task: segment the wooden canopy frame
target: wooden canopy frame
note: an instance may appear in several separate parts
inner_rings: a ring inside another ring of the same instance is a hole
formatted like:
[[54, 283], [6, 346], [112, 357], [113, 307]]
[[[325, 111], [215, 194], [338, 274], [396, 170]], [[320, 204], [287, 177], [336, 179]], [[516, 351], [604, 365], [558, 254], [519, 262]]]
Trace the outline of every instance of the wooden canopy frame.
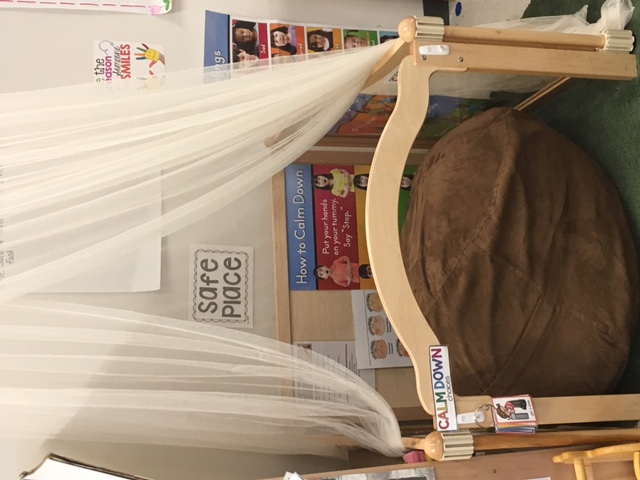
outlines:
[[[397, 103], [377, 145], [370, 173], [365, 214], [367, 240], [374, 279], [387, 315], [413, 362], [420, 401], [427, 413], [434, 415], [434, 403], [430, 377], [429, 346], [441, 344], [424, 317], [414, 297], [403, 265], [398, 230], [389, 226], [398, 224], [397, 200], [403, 170], [412, 145], [425, 119], [429, 103], [429, 78], [435, 72], [483, 72], [560, 77], [559, 85], [571, 78], [630, 80], [637, 77], [636, 59], [630, 52], [633, 46], [633, 36], [627, 31], [606, 32], [601, 35], [587, 35], [443, 26], [442, 19], [411, 17], [401, 22], [399, 29], [400, 37], [373, 71], [366, 87], [385, 77], [399, 66]], [[640, 395], [625, 395], [537, 398], [532, 399], [540, 425], [636, 420], [640, 420]], [[489, 396], [455, 397], [458, 413], [470, 413], [491, 402]], [[441, 45], [448, 55], [431, 55], [425, 52], [439, 51], [425, 47]], [[478, 428], [476, 424], [461, 424], [460, 428]], [[539, 92], [538, 99], [549, 93], [550, 88]]]

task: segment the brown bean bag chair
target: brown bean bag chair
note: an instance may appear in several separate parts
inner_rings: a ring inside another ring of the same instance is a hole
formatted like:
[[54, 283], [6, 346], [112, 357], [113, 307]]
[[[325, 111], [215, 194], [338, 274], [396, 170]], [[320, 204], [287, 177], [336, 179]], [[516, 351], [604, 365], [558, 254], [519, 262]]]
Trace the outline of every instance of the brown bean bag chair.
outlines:
[[457, 394], [529, 394], [539, 396], [599, 394], [611, 391], [624, 370], [639, 311], [639, 284], [636, 252], [623, 208], [615, 188], [585, 152], [557, 132], [519, 112], [508, 109], [494, 109], [471, 118], [438, 142], [431, 150], [414, 178], [408, 212], [401, 240], [407, 273], [418, 303], [439, 341], [450, 346], [453, 387]]

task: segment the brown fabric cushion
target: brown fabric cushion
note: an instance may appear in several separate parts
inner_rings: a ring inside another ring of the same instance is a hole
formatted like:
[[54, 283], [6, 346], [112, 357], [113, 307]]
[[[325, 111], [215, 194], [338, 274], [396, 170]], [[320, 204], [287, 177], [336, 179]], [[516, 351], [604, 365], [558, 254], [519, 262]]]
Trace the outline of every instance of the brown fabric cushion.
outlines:
[[550, 128], [512, 109], [493, 109], [467, 121], [433, 146], [414, 178], [409, 208], [401, 239], [406, 270], [415, 295], [425, 317], [441, 342], [450, 346], [454, 392], [461, 394], [530, 394], [540, 396], [599, 394], [612, 390], [625, 368], [632, 335], [639, 314], [639, 283], [636, 253], [623, 208], [615, 189], [592, 160], [580, 148]]

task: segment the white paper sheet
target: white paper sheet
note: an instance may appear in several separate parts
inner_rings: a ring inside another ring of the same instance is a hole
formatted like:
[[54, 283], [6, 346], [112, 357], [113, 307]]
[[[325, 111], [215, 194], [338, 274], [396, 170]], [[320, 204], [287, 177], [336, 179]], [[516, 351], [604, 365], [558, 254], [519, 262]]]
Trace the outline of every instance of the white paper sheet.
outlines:
[[352, 304], [354, 321], [357, 362], [361, 369], [369, 369], [393, 367], [403, 367], [412, 366], [412, 362], [394, 331], [383, 309], [376, 290], [360, 290], [352, 292]]
[[[161, 281], [161, 265], [162, 241], [159, 237], [148, 241], [139, 250], [129, 253], [108, 265], [98, 265], [83, 274], [70, 278], [40, 290], [41, 293], [115, 293], [146, 292], [159, 290]], [[49, 246], [43, 241], [35, 241], [17, 248], [5, 249], [2, 244], [13, 239], [4, 232], [11, 223], [0, 217], [0, 277], [10, 277], [13, 270], [17, 271], [20, 263], [29, 258], [36, 258], [39, 251], [45, 251]], [[145, 206], [110, 221], [115, 222], [134, 221], [138, 223], [155, 220], [161, 217], [161, 185], [150, 185], [144, 192], [149, 200]], [[3, 182], [9, 184], [11, 179], [7, 179], [2, 164], [0, 167], [0, 182], [0, 200], [2, 195]], [[13, 178], [17, 178], [21, 170], [13, 167], [11, 174]]]
[[[375, 370], [363, 370], [358, 368], [355, 351], [355, 343], [351, 341], [317, 341], [315, 342], [295, 342], [296, 345], [323, 355], [346, 367], [361, 378], [374, 389], [376, 388], [375, 374]], [[325, 392], [303, 392], [298, 396], [308, 398], [312, 397], [319, 400], [332, 400]]]
[[125, 256], [106, 266], [102, 266], [98, 269], [69, 279], [42, 290], [41, 293], [128, 293], [156, 291], [160, 288], [161, 280], [161, 238], [147, 242], [146, 247]]

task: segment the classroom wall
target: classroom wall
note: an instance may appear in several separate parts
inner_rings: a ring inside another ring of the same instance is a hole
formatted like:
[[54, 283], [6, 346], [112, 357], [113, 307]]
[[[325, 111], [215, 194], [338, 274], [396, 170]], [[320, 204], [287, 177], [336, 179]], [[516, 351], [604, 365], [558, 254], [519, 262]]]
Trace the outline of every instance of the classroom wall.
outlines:
[[280, 0], [174, 0], [174, 6], [170, 14], [155, 16], [116, 13], [76, 12], [53, 10], [44, 11], [0, 10], [0, 92], [34, 89], [92, 80], [91, 60], [94, 40], [108, 38], [164, 44], [168, 71], [202, 66], [203, 55], [204, 9], [253, 17], [325, 23], [350, 26], [395, 28], [401, 19], [409, 15], [422, 13], [421, 0], [354, 0], [347, 2], [339, 0], [310, 1]]
[[[325, 0], [321, 1], [279, 0], [175, 0], [172, 13], [156, 17], [118, 13], [0, 10], [0, 93], [51, 87], [67, 84], [92, 81], [92, 66], [93, 40], [101, 38], [159, 43], [165, 46], [168, 71], [197, 67], [202, 64], [203, 52], [204, 10], [208, 9], [240, 15], [308, 22], [330, 23], [358, 27], [394, 27], [404, 16], [422, 13], [422, 0]], [[282, 475], [286, 469], [304, 472], [333, 470], [346, 467], [343, 461], [305, 457], [292, 457], [193, 449], [185, 449], [145, 446], [58, 442], [47, 443], [12, 439], [0, 439], [0, 479], [14, 479], [23, 470], [33, 467], [49, 451], [159, 480], [182, 478], [215, 480], [258, 479]], [[252, 212], [257, 220], [271, 217], [270, 189], [266, 186], [252, 193], [251, 202], [258, 206]], [[275, 336], [275, 324], [265, 323], [255, 327], [259, 334]], [[263, 276], [269, 278], [269, 262], [273, 259], [265, 258]], [[266, 245], [265, 256], [271, 248]]]

